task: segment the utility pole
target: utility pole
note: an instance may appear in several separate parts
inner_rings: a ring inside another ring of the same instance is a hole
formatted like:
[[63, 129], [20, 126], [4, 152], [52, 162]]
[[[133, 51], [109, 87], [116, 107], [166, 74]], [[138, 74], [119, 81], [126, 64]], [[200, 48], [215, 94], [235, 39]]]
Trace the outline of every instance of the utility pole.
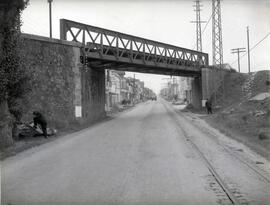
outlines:
[[52, 38], [52, 17], [51, 4], [53, 0], [48, 0], [49, 6], [49, 20], [50, 34], [50, 38]]
[[247, 25], [247, 41], [248, 55], [248, 73], [250, 73], [250, 53], [249, 40], [249, 28]]
[[201, 9], [202, 5], [200, 4], [200, 0], [195, 0], [195, 5], [192, 6], [195, 7], [196, 17], [196, 21], [191, 21], [191, 23], [196, 23], [196, 45], [197, 51], [202, 52], [202, 44], [201, 27], [201, 23], [205, 23], [207, 21], [201, 21], [200, 14]]
[[213, 65], [219, 65], [220, 69], [223, 62], [223, 51], [222, 34], [222, 30], [221, 11], [221, 7], [220, 0], [212, 0], [212, 41]]
[[234, 48], [236, 49], [231, 49], [231, 53], [233, 54], [237, 53], [238, 59], [238, 71], [240, 74], [240, 53], [245, 52], [246, 52], [245, 48]]

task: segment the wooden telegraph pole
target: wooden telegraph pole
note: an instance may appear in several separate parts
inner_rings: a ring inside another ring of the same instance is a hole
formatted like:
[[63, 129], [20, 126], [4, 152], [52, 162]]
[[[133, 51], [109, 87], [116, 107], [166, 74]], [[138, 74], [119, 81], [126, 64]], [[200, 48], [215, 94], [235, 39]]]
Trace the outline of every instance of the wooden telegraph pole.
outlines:
[[250, 53], [249, 40], [249, 28], [247, 25], [247, 39], [248, 53], [248, 73], [250, 73]]
[[245, 49], [246, 48], [234, 48], [236, 49], [231, 49], [231, 53], [233, 54], [237, 53], [238, 59], [238, 71], [240, 74], [240, 53], [242, 52], [246, 52]]

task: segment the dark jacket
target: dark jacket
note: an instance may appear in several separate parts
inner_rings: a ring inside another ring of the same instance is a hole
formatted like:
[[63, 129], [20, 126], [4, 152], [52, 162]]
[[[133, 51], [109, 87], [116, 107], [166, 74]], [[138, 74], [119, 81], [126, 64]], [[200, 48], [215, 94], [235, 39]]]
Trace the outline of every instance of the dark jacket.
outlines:
[[210, 101], [208, 99], [205, 103], [206, 108], [211, 108], [212, 105]]
[[33, 117], [34, 123], [35, 128], [37, 125], [38, 124], [39, 124], [43, 127], [44, 125], [46, 128], [47, 123], [45, 117], [40, 113], [36, 111], [32, 114], [34, 114], [34, 119]]

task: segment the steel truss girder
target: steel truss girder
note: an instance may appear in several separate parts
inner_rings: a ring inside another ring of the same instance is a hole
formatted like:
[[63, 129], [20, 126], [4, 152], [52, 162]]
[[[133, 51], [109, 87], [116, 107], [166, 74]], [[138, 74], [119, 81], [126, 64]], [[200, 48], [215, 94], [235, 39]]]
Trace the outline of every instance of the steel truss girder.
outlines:
[[208, 54], [171, 45], [162, 43], [155, 41], [113, 31], [84, 24], [64, 19], [60, 19], [60, 38], [63, 40], [69, 40], [82, 43], [83, 57], [91, 59], [101, 59], [109, 61], [113, 61], [145, 66], [153, 66], [161, 68], [164, 68], [195, 71], [199, 72], [201, 67], [208, 66]]

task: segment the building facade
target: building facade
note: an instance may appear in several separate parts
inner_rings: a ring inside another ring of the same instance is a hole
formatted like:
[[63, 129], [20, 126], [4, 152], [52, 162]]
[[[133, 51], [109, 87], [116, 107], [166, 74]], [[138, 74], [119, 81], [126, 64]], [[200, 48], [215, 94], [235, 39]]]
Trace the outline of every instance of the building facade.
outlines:
[[110, 70], [106, 70], [106, 84], [106, 103], [105, 107], [106, 111], [110, 111], [114, 106], [127, 105], [133, 105], [135, 104], [151, 98], [151, 97], [155, 95], [153, 91], [149, 88], [145, 88], [144, 83], [144, 82], [139, 80], [131, 77], [125, 77], [125, 72], [123, 71]]

